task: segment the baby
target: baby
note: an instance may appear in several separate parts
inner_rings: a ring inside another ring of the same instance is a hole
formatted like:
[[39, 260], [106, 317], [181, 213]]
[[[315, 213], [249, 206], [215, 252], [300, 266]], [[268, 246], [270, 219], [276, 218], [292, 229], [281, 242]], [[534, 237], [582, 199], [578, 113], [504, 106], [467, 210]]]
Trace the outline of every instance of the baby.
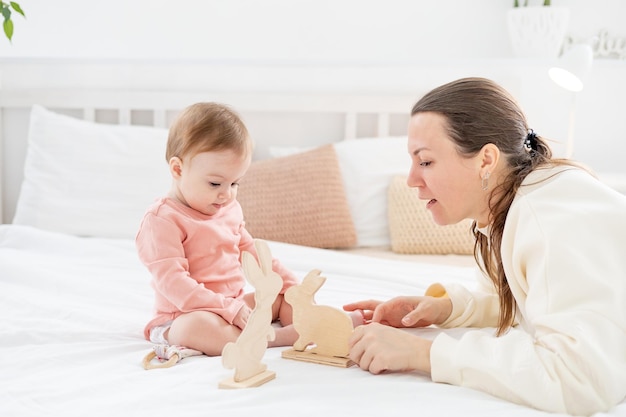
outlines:
[[[200, 351], [209, 356], [220, 355], [225, 344], [236, 340], [244, 327], [254, 306], [254, 293], [244, 293], [246, 280], [241, 267], [242, 254], [245, 250], [257, 256], [252, 236], [246, 230], [241, 206], [236, 199], [238, 184], [250, 166], [253, 146], [246, 127], [234, 111], [222, 104], [201, 102], [194, 104], [183, 110], [171, 126], [167, 143], [166, 158], [172, 178], [172, 185], [168, 194], [151, 205], [145, 214], [136, 237], [138, 256], [152, 274], [152, 284], [155, 294], [155, 314], [146, 326], [144, 333], [146, 338], [156, 344], [180, 345]], [[298, 336], [292, 324], [292, 308], [284, 300], [283, 293], [290, 287], [299, 283], [295, 275], [273, 258], [272, 268], [283, 279], [283, 286], [272, 307], [272, 320], [280, 323], [275, 330], [275, 339], [269, 342], [269, 347], [292, 345]]]

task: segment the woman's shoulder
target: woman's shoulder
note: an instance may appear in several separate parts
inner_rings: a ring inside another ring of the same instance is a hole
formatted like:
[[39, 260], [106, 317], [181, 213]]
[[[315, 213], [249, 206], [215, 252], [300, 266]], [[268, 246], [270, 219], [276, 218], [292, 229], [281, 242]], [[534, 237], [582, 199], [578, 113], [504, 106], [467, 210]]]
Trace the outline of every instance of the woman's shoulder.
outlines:
[[613, 245], [622, 241], [626, 235], [626, 223], [623, 218], [626, 211], [626, 196], [605, 185], [584, 169], [567, 167], [541, 169], [534, 172], [525, 179], [507, 214], [504, 240], [519, 242], [524, 239], [534, 242], [543, 242], [543, 245], [555, 244], [559, 245], [565, 242], [575, 242], [581, 237], [597, 236], [602, 233], [604, 244]]
[[626, 197], [602, 182], [589, 171], [581, 167], [573, 165], [556, 165], [539, 168], [530, 173], [523, 181], [518, 191], [520, 197], [544, 198], [553, 199], [574, 200], [592, 198], [608, 199], [622, 204], [626, 204]]
[[521, 216], [523, 212], [534, 218], [550, 219], [551, 222], [569, 221], [573, 218], [579, 219], [584, 218], [588, 221], [594, 222], [602, 220], [593, 217], [604, 217], [611, 220], [622, 216], [626, 209], [626, 196], [613, 189], [599, 180], [590, 172], [575, 166], [555, 166], [535, 170], [525, 178], [521, 185], [508, 213], [517, 213]]
[[594, 178], [592, 174], [580, 167], [573, 165], [549, 165], [547, 166], [539, 167], [529, 173], [522, 183], [522, 189], [527, 188], [532, 189], [541, 187], [555, 182], [572, 181], [580, 176]]

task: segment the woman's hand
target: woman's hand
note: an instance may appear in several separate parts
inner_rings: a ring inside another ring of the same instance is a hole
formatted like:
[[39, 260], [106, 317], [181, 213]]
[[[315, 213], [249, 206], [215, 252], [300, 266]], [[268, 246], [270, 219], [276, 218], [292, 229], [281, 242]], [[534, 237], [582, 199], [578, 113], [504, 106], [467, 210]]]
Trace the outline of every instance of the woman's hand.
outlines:
[[354, 331], [349, 341], [349, 358], [356, 363], [361, 369], [366, 370], [374, 374], [378, 374], [384, 371], [419, 371], [427, 373], [431, 372], [430, 359], [430, 350], [432, 341], [418, 337], [401, 330], [375, 323], [357, 327]]
[[427, 296], [403, 296], [393, 298], [385, 302], [374, 300], [366, 300], [348, 304], [343, 307], [345, 311], [363, 310], [365, 319], [387, 325], [400, 328], [405, 327], [424, 327], [434, 324], [441, 324], [449, 317], [452, 311], [452, 305], [449, 298], [438, 298]]

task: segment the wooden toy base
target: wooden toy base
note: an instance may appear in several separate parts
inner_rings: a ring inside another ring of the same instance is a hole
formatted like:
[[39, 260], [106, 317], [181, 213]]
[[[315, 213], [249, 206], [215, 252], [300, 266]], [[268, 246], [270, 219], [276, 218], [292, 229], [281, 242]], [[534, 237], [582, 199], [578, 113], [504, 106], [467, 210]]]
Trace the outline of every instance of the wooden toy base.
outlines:
[[245, 380], [237, 382], [232, 377], [220, 382], [218, 386], [219, 388], [232, 389], [245, 388], [256, 387], [261, 385], [275, 378], [277, 373], [267, 370], [263, 372]]
[[354, 362], [348, 358], [340, 357], [323, 356], [306, 350], [302, 351], [297, 351], [293, 349], [289, 349], [283, 351], [281, 355], [284, 358], [316, 363], [334, 366], [347, 368], [355, 364]]

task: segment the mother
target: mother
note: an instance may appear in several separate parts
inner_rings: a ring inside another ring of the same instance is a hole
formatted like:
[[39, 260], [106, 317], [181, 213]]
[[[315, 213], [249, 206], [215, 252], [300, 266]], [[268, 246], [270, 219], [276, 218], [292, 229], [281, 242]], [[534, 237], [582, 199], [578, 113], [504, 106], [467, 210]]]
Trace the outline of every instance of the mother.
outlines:
[[[453, 224], [467, 218], [474, 220], [475, 258], [485, 278], [476, 291], [453, 285], [432, 284], [424, 296], [404, 296], [385, 301], [365, 300], [343, 306], [346, 311], [362, 309], [373, 323], [356, 328], [350, 341], [350, 358], [369, 372], [418, 370], [431, 375], [432, 380], [478, 389], [513, 402], [549, 411], [585, 415], [609, 409], [626, 397], [626, 197], [603, 184], [574, 162], [554, 158], [546, 141], [529, 129], [525, 116], [513, 98], [495, 82], [480, 78], [465, 78], [435, 88], [414, 105], [408, 129], [408, 151], [413, 161], [407, 182], [418, 189], [437, 225]], [[496, 328], [496, 333], [473, 329], [457, 339], [442, 332], [433, 341], [397, 328], [430, 326]]]

